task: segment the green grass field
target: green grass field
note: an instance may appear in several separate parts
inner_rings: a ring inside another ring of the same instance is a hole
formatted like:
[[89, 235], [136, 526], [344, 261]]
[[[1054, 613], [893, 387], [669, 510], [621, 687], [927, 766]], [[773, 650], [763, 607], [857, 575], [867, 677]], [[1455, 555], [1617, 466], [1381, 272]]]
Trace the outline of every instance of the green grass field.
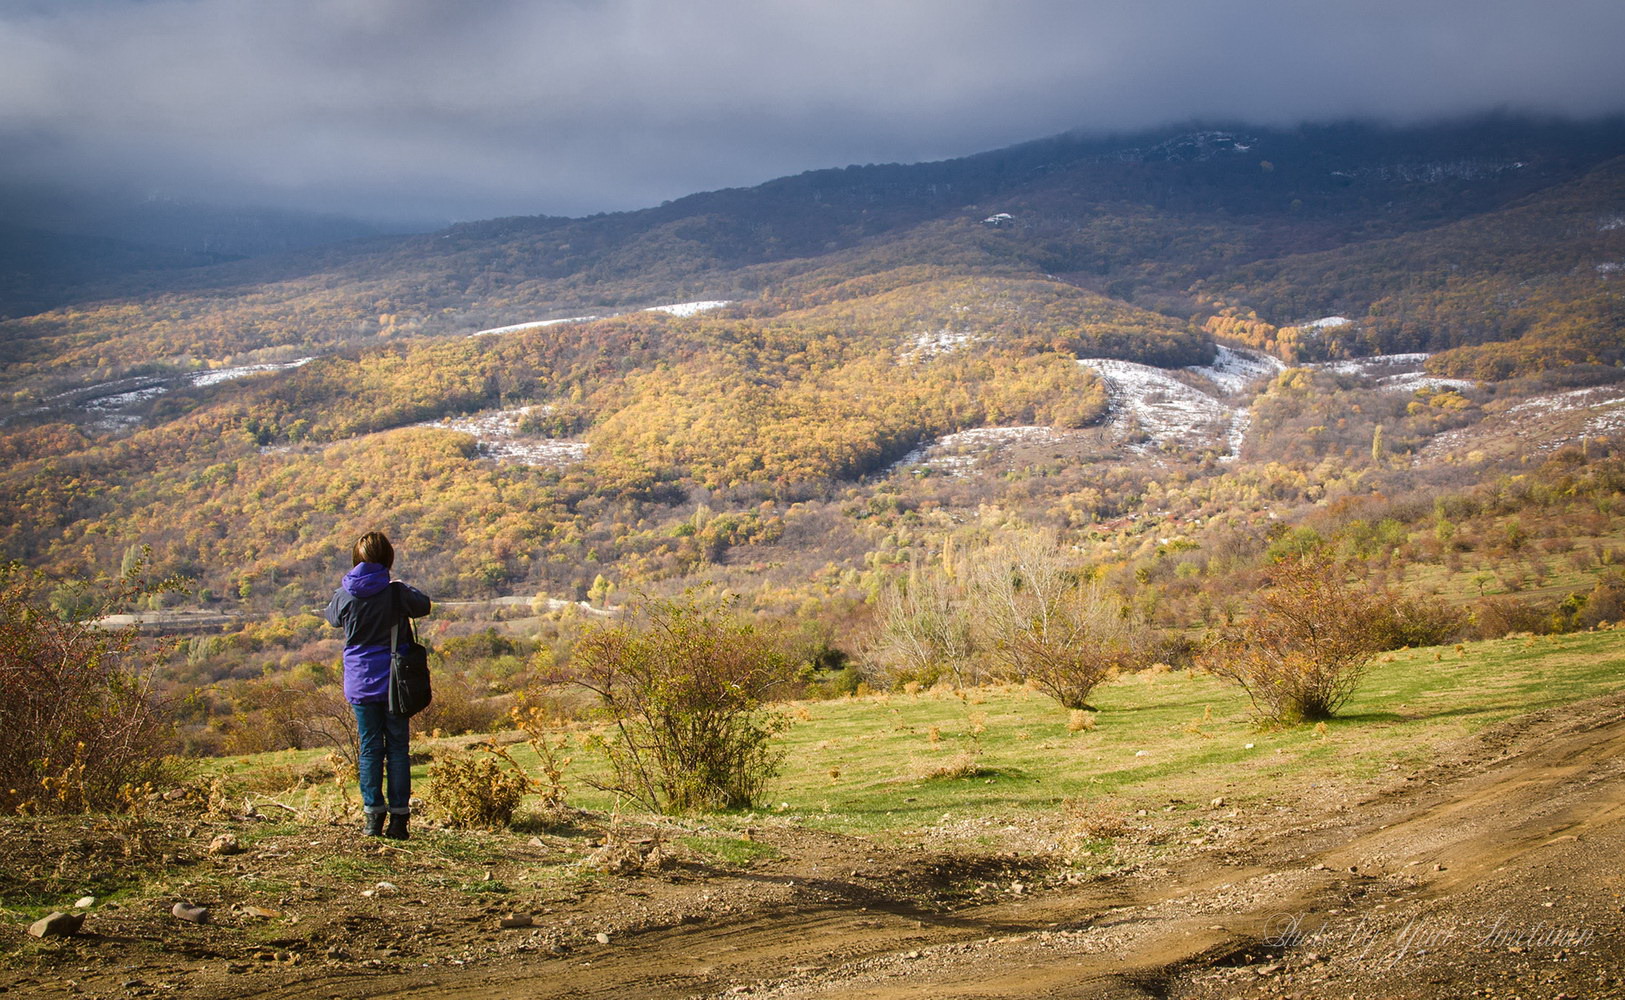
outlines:
[[[1221, 796], [1236, 807], [1286, 801], [1303, 789], [1365, 779], [1391, 766], [1412, 767], [1428, 762], [1442, 747], [1510, 717], [1625, 689], [1625, 629], [1547, 637], [1517, 638], [1384, 654], [1374, 662], [1360, 688], [1338, 717], [1321, 727], [1263, 728], [1256, 724], [1244, 692], [1199, 672], [1155, 671], [1126, 676], [1096, 690], [1090, 729], [1070, 729], [1071, 713], [1044, 696], [1016, 686], [887, 693], [779, 706], [795, 720], [781, 739], [786, 752], [783, 770], [755, 813], [716, 816], [707, 821], [719, 828], [750, 825], [766, 814], [791, 818], [809, 827], [897, 842], [913, 840], [923, 829], [949, 821], [1007, 820], [1105, 800], [1116, 810], [1164, 809], [1171, 801], [1194, 808]], [[571, 805], [607, 812], [617, 807], [611, 795], [590, 788], [586, 780], [602, 773], [595, 751], [573, 744], [566, 780]], [[296, 774], [321, 754], [291, 752], [229, 761], [235, 775], [263, 784], [282, 774]], [[528, 746], [511, 747], [521, 765], [535, 763]], [[461, 739], [420, 741], [433, 748], [468, 743]], [[425, 767], [414, 774], [417, 789], [425, 787]]]
[[[1625, 688], [1624, 630], [1523, 638], [1384, 654], [1373, 664], [1362, 686], [1338, 717], [1322, 727], [1262, 728], [1256, 725], [1243, 692], [1202, 673], [1162, 671], [1128, 676], [1096, 690], [1092, 729], [1070, 731], [1069, 712], [1042, 695], [1017, 687], [884, 694], [783, 706], [797, 720], [784, 736], [785, 765], [762, 810], [831, 831], [900, 840], [944, 819], [1000, 818], [1108, 797], [1127, 808], [1159, 806], [1177, 798], [1193, 804], [1221, 796], [1239, 805], [1271, 798], [1284, 788], [1370, 777], [1387, 766], [1424, 764], [1439, 748], [1513, 716]], [[589, 808], [608, 809], [609, 797], [584, 788], [580, 778], [595, 772], [590, 752], [578, 751], [570, 769], [572, 802]]]

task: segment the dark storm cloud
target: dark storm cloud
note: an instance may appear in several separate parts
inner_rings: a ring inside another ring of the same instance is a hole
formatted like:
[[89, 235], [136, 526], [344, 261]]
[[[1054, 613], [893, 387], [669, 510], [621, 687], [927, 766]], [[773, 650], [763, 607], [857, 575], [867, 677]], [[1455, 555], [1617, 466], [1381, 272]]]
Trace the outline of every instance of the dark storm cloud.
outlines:
[[537, 212], [574, 213], [640, 206], [686, 193], [847, 162], [909, 161], [964, 154], [1074, 128], [1114, 131], [1206, 116], [1279, 123], [1363, 114], [1405, 120], [1503, 107], [1584, 115], [1625, 110], [1625, 5], [1613, 0], [1362, 0], [1326, 4], [1295, 0], [1143, 0], [1137, 3], [1052, 0], [459, 0], [0, 0], [0, 168], [15, 177], [126, 184], [173, 193], [389, 216], [475, 216]]

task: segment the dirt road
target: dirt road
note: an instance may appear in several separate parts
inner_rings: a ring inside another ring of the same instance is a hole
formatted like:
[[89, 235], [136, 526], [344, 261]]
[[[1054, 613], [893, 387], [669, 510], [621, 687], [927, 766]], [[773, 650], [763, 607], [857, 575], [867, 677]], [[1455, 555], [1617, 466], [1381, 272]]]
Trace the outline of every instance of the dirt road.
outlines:
[[1395, 775], [1360, 802], [1327, 803], [1321, 813], [1289, 816], [1273, 829], [1260, 829], [1246, 846], [1185, 858], [1170, 868], [942, 911], [917, 905], [918, 892], [887, 892], [888, 881], [923, 877], [917, 872], [870, 873], [869, 888], [857, 894], [843, 877], [823, 884], [809, 871], [763, 872], [762, 883], [782, 887], [783, 898], [731, 914], [625, 935], [558, 954], [541, 949], [482, 966], [363, 975], [322, 972], [251, 991], [263, 997], [409, 997], [414, 998], [545, 997], [999, 998], [1034, 997], [1625, 997], [1625, 871], [1625, 698], [1613, 697], [1526, 717], [1476, 737], [1420, 773]]

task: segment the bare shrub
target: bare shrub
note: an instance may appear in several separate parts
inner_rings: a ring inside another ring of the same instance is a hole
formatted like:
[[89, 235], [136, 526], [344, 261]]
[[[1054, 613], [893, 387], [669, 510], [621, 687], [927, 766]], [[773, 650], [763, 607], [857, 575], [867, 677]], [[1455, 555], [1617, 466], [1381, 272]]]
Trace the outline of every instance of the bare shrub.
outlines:
[[1444, 644], [1458, 637], [1466, 626], [1468, 619], [1467, 613], [1449, 606], [1438, 598], [1420, 598], [1403, 595], [1390, 594], [1380, 607], [1379, 620], [1375, 623], [1382, 649], [1416, 648]]
[[1002, 662], [1008, 674], [1043, 691], [1068, 709], [1089, 710], [1088, 696], [1099, 683], [1116, 672], [1135, 669], [1147, 663], [1148, 632], [1126, 603], [1099, 582], [1083, 579], [1051, 538], [1028, 534], [1016, 536], [979, 554], [974, 570], [973, 585], [976, 633], [985, 647]]
[[515, 705], [510, 710], [510, 719], [527, 737], [526, 741], [536, 755], [541, 776], [529, 778], [530, 790], [539, 796], [539, 808], [544, 819], [561, 817], [567, 810], [564, 772], [573, 759], [565, 754], [570, 742], [568, 734], [555, 731], [559, 707], [549, 700], [533, 698], [520, 692]]
[[439, 731], [446, 735], [492, 732], [509, 717], [507, 708], [500, 700], [482, 696], [465, 677], [442, 670], [436, 672], [434, 679], [434, 696], [429, 706], [414, 718], [414, 728], [424, 732]]
[[1216, 638], [1203, 655], [1203, 665], [1217, 676], [1239, 683], [1247, 692], [1256, 710], [1268, 720], [1289, 723], [1329, 719], [1355, 690], [1373, 655], [1382, 649], [1388, 595], [1355, 588], [1345, 583], [1341, 567], [1322, 555], [1283, 559], [1270, 573], [1270, 587], [1257, 597], [1251, 614]]
[[1617, 573], [1610, 573], [1600, 578], [1581, 604], [1574, 619], [1574, 627], [1584, 629], [1594, 628], [1605, 622], [1625, 620], [1625, 579]]
[[353, 779], [358, 775], [360, 745], [358, 726], [353, 708], [344, 696], [342, 686], [334, 684], [319, 688], [307, 704], [307, 711], [301, 721], [302, 737], [305, 746], [326, 746], [330, 748], [328, 758], [336, 778]]
[[691, 603], [659, 602], [644, 610], [643, 618], [602, 627], [583, 638], [574, 651], [567, 677], [596, 694], [614, 729], [602, 744], [612, 775], [597, 786], [627, 796], [658, 812], [747, 807], [756, 801], [781, 764], [783, 751], [772, 746], [772, 738], [789, 723], [784, 716], [764, 711], [763, 700], [771, 689], [790, 680], [789, 660], [753, 629], [721, 609], [705, 609]]
[[312, 749], [326, 747], [332, 750], [335, 772], [354, 775], [359, 757], [359, 737], [353, 709], [337, 684], [315, 684], [307, 678], [269, 678], [251, 684], [234, 706], [227, 742], [230, 751], [239, 754], [255, 754], [287, 749]]
[[499, 829], [508, 826], [527, 788], [526, 776], [491, 754], [475, 750], [439, 754], [427, 769], [428, 787], [423, 798], [428, 815], [451, 827]]
[[1555, 607], [1551, 602], [1519, 601], [1511, 598], [1490, 597], [1481, 599], [1473, 604], [1471, 616], [1473, 638], [1492, 639], [1518, 633], [1543, 634], [1550, 631]]
[[1091, 732], [1096, 728], [1094, 713], [1080, 709], [1074, 709], [1069, 712], [1069, 717], [1066, 727], [1070, 733]]
[[947, 675], [958, 684], [977, 683], [981, 680], [973, 668], [973, 641], [969, 623], [956, 588], [943, 571], [932, 568], [916, 568], [905, 578], [894, 581], [880, 592], [878, 604], [878, 630], [868, 655], [884, 667], [894, 680], [930, 684]]
[[142, 648], [133, 629], [111, 631], [68, 617], [39, 598], [36, 579], [14, 564], [0, 567], [0, 812], [75, 812], [119, 809], [121, 789], [161, 779], [166, 769], [165, 756], [174, 746], [173, 725], [153, 702], [151, 677], [160, 657]]
[[980, 764], [980, 753], [972, 751], [962, 751], [944, 759], [930, 760], [917, 764], [914, 769], [916, 775], [919, 780], [945, 780], [960, 779], [979, 776], [984, 772]]

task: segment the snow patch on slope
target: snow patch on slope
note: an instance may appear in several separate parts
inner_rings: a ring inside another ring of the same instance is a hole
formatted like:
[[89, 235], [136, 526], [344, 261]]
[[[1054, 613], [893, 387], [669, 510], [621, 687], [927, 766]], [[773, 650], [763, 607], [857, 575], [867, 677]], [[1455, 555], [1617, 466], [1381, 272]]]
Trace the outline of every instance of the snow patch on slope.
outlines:
[[1424, 390], [1458, 390], [1470, 388], [1474, 385], [1473, 381], [1430, 376], [1421, 368], [1430, 355], [1425, 353], [1407, 353], [1403, 354], [1383, 355], [1321, 363], [1313, 366], [1337, 374], [1375, 380], [1377, 387], [1388, 391], [1409, 392]]
[[148, 381], [130, 388], [132, 381], [127, 379], [58, 395], [53, 401], [77, 398], [81, 407], [92, 416], [92, 423], [97, 429], [112, 431], [132, 428], [141, 424], [142, 416], [127, 411], [142, 403], [179, 389], [190, 387], [207, 387], [259, 374], [298, 368], [312, 361], [313, 357], [305, 357], [290, 362], [255, 364], [204, 370]]
[[1045, 425], [977, 428], [947, 435], [933, 442], [917, 447], [893, 465], [889, 471], [915, 467], [941, 472], [957, 478], [971, 474], [978, 459], [987, 453], [1021, 443], [1048, 443], [1058, 440], [1063, 434]]
[[1625, 383], [1584, 388], [1532, 397], [1489, 416], [1475, 426], [1447, 431], [1432, 438], [1417, 455], [1418, 464], [1432, 462], [1452, 453], [1460, 454], [1474, 448], [1503, 454], [1513, 449], [1537, 453], [1548, 453], [1588, 438], [1615, 436], [1625, 432]]
[[1214, 361], [1207, 366], [1187, 366], [1185, 370], [1204, 377], [1214, 383], [1221, 391], [1232, 394], [1240, 392], [1258, 380], [1275, 375], [1286, 368], [1284, 363], [1270, 355], [1259, 352], [1218, 345]]
[[1079, 363], [1096, 370], [1106, 385], [1110, 402], [1110, 420], [1114, 423], [1134, 424], [1149, 437], [1152, 446], [1171, 444], [1198, 447], [1221, 440], [1230, 441], [1235, 432], [1237, 410], [1209, 394], [1185, 384], [1163, 369], [1114, 359], [1082, 359]]
[[1617, 406], [1620, 388], [1616, 386], [1596, 386], [1530, 398], [1506, 410], [1509, 415], [1543, 416], [1549, 414], [1590, 409], [1600, 404]]
[[908, 349], [903, 352], [902, 357], [912, 359], [927, 359], [952, 352], [975, 343], [986, 341], [989, 337], [966, 331], [958, 331], [945, 328], [932, 332], [922, 332], [914, 337]]
[[525, 433], [520, 428], [523, 421], [535, 408], [527, 406], [508, 410], [492, 411], [454, 418], [446, 418], [417, 425], [461, 432], [474, 437], [481, 456], [502, 463], [549, 467], [557, 467], [580, 461], [585, 458], [588, 448], [586, 443]]
[[[617, 312], [605, 315], [588, 315], [526, 322], [479, 330], [467, 335], [471, 337], [507, 334], [565, 324], [587, 322], [622, 315]], [[660, 312], [679, 317], [686, 317], [733, 304], [733, 300], [705, 300], [656, 306], [641, 311]]]

